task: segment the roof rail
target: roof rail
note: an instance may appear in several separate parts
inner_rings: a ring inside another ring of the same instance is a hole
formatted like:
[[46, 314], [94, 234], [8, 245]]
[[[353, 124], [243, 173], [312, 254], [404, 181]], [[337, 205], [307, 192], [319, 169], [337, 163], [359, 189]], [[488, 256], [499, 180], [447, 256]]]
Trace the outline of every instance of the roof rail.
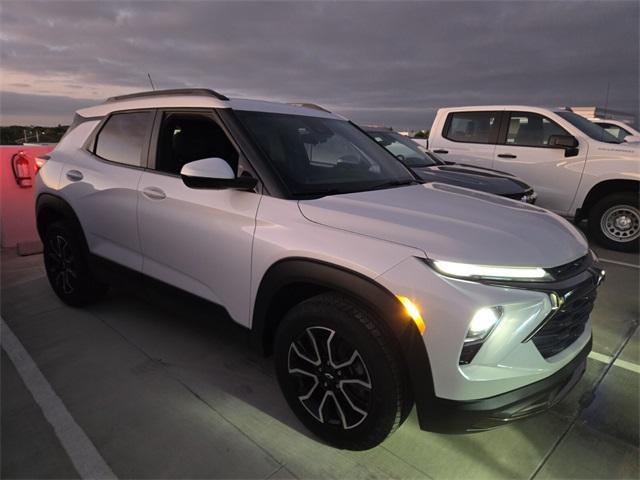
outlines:
[[171, 89], [147, 91], [130, 94], [116, 96], [108, 98], [104, 103], [108, 103], [125, 100], [141, 98], [161, 96], [180, 95], [211, 96], [224, 101], [230, 100], [227, 97], [211, 89], [199, 88], [186, 88], [184, 89]]
[[290, 102], [289, 105], [300, 107], [308, 108], [323, 111], [328, 113], [332, 113], [332, 112], [325, 108], [319, 105], [311, 103]]

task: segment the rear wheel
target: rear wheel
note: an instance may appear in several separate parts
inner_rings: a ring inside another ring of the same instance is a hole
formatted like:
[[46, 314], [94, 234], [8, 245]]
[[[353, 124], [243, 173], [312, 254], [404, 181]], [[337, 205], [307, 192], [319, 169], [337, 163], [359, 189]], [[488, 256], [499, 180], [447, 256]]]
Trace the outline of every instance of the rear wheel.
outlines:
[[589, 215], [589, 232], [591, 237], [604, 247], [614, 250], [629, 252], [637, 252], [640, 244], [640, 214], [638, 194], [633, 192], [622, 192], [609, 195], [598, 201], [592, 208]]
[[339, 448], [362, 450], [374, 447], [395, 431], [408, 415], [412, 402], [404, 369], [393, 340], [375, 317], [358, 304], [341, 295], [329, 293], [306, 300], [288, 312], [278, 330], [275, 345], [276, 367], [279, 383], [290, 406], [305, 426], [328, 443]]
[[64, 222], [53, 222], [46, 230], [43, 241], [45, 270], [52, 288], [59, 298], [64, 302], [73, 306], [82, 306], [98, 299], [106, 290], [106, 286], [95, 279], [89, 268], [87, 253], [82, 240], [76, 231]]

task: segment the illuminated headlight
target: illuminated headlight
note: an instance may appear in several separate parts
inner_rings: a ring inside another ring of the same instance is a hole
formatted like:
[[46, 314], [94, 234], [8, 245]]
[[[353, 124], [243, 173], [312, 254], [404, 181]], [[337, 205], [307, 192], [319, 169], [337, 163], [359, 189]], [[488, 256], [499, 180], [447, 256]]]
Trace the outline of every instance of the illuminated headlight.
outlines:
[[465, 343], [481, 341], [485, 339], [493, 329], [503, 315], [503, 308], [499, 306], [493, 307], [484, 307], [478, 310], [474, 315], [470, 323], [468, 331], [465, 339]]
[[445, 275], [461, 278], [476, 279], [510, 280], [531, 281], [543, 281], [550, 280], [553, 278], [543, 268], [535, 267], [510, 267], [479, 265], [436, 260], [429, 263], [438, 271]]

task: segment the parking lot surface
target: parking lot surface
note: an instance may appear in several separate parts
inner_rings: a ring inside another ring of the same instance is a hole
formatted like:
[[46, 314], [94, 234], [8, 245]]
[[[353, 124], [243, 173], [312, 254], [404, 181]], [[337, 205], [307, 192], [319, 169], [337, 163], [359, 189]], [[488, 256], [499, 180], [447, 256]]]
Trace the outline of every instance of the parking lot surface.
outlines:
[[585, 376], [571, 394], [548, 413], [489, 432], [451, 436], [419, 431], [415, 411], [398, 431], [377, 448], [363, 452], [340, 451], [322, 444], [299, 423], [280, 394], [271, 359], [262, 357], [247, 345], [245, 331], [208, 308], [151, 292], [132, 292], [130, 288], [113, 288], [104, 300], [83, 310], [62, 305], [48, 286], [40, 254], [19, 258], [13, 250], [3, 250], [2, 261], [1, 456], [1, 478], [78, 478], [91, 476], [129, 478], [613, 478], [639, 478], [639, 421], [640, 337], [638, 331], [639, 256], [598, 250], [608, 274], [593, 312], [594, 345]]

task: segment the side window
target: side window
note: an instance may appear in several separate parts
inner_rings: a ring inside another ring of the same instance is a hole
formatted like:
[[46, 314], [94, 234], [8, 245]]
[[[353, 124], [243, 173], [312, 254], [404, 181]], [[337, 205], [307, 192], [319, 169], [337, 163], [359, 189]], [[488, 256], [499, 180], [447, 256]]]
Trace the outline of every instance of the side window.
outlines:
[[481, 143], [486, 144], [493, 143], [498, 128], [500, 112], [454, 112], [449, 114], [445, 127], [444, 137], [450, 140], [458, 142], [475, 143]]
[[506, 144], [511, 145], [538, 147], [543, 147], [548, 146], [550, 135], [569, 135], [567, 131], [554, 122], [543, 116], [535, 113], [525, 112], [512, 112], [510, 115], [506, 140]]
[[200, 159], [216, 157], [226, 160], [237, 175], [238, 171], [238, 153], [224, 131], [212, 117], [206, 114], [194, 113], [164, 113], [159, 135], [155, 170], [177, 175], [185, 164]]
[[629, 135], [629, 133], [621, 127], [619, 126], [607, 123], [598, 123], [598, 125], [605, 129], [607, 132], [619, 140], [624, 140], [625, 137]]
[[142, 166], [142, 153], [152, 120], [152, 112], [146, 111], [144, 112], [136, 112], [113, 114], [107, 121], [100, 131], [96, 139], [95, 154], [103, 159], [131, 166]]

